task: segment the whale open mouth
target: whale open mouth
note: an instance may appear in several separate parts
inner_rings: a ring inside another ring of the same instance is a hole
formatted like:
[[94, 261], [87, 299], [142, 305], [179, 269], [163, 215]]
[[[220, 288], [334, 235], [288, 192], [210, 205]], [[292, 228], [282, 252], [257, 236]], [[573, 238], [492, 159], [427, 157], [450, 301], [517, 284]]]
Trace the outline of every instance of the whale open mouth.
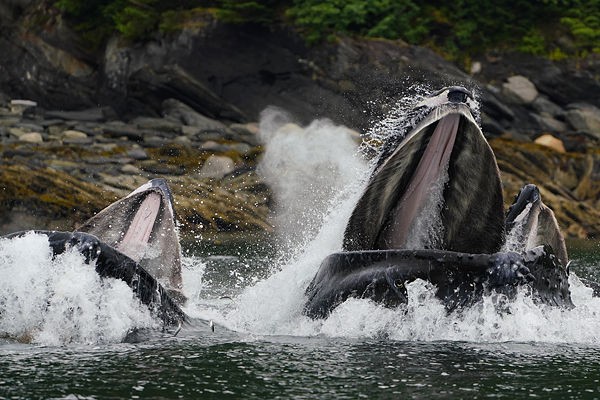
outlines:
[[[383, 155], [354, 211], [346, 228], [344, 246], [346, 250], [421, 248], [432, 248], [470, 252], [493, 252], [499, 249], [503, 240], [504, 223], [502, 193], [499, 173], [495, 158], [472, 113], [470, 92], [463, 88], [451, 88], [442, 90], [422, 104], [431, 110], [411, 129], [394, 148]], [[424, 235], [426, 240], [413, 240]]]
[[166, 182], [162, 179], [154, 179], [141, 186], [126, 197], [110, 205], [82, 225], [78, 230], [96, 236], [102, 241], [135, 261], [166, 287], [169, 292], [177, 299], [183, 300], [183, 296], [180, 291], [182, 283], [181, 272], [180, 247], [176, 229], [171, 193]]

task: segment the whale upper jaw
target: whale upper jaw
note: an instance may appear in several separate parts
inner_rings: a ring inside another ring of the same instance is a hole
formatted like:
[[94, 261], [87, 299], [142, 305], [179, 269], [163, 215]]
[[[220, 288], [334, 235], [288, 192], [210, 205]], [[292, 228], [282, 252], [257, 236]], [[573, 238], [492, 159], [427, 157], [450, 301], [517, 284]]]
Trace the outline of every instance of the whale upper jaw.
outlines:
[[[502, 193], [499, 171], [494, 155], [475, 119], [476, 106], [469, 92], [463, 88], [445, 88], [416, 107], [426, 107], [427, 112], [420, 112], [424, 116], [396, 143], [387, 143], [374, 171], [351, 216], [345, 231], [344, 250], [355, 250], [413, 248], [412, 239], [417, 232], [420, 219], [432, 217], [424, 215], [424, 210], [434, 208], [433, 213], [440, 228], [436, 238], [420, 244], [424, 248], [434, 248], [466, 252], [488, 253], [498, 251], [504, 241], [504, 219]], [[432, 226], [430, 220], [423, 225]]]

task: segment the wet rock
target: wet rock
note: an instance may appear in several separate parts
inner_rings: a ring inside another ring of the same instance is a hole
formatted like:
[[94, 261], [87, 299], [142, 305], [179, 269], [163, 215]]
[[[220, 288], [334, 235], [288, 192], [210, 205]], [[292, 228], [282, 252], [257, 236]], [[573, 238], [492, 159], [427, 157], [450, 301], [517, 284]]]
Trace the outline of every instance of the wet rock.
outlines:
[[122, 176], [123, 175], [116, 176], [104, 173], [100, 173], [100, 177], [104, 183], [114, 188], [124, 190], [125, 195], [147, 182], [148, 178], [138, 175], [133, 174]]
[[0, 118], [0, 126], [7, 127], [16, 125], [20, 120], [20, 118], [16, 117], [2, 117], [4, 118]]
[[202, 128], [195, 126], [182, 125], [182, 132], [183, 134], [188, 136], [193, 137], [200, 134], [202, 132]]
[[67, 172], [69, 173], [79, 169], [80, 165], [78, 163], [71, 161], [55, 159], [56, 160], [50, 160], [48, 163], [48, 167], [49, 167], [55, 170]]
[[217, 95], [202, 82], [191, 75], [182, 68], [178, 66], [169, 65], [155, 70], [149, 66], [143, 67], [136, 71], [129, 77], [127, 90], [129, 95], [148, 105], [152, 105], [156, 110], [160, 109], [165, 96], [181, 100], [194, 109], [210, 117], [228, 119], [235, 121], [241, 121], [246, 118], [243, 112]]
[[600, 109], [592, 105], [583, 103], [585, 104], [571, 104], [568, 111], [566, 112], [565, 116], [567, 120], [576, 130], [591, 134], [600, 139]]
[[206, 161], [199, 172], [199, 176], [202, 178], [206, 178], [221, 179], [235, 170], [235, 164], [231, 158], [224, 156], [211, 155]]
[[600, 155], [594, 154], [562, 153], [537, 144], [504, 139], [494, 139], [489, 142], [496, 155], [501, 172], [506, 204], [506, 206], [525, 183], [534, 183], [539, 187], [544, 201], [555, 213], [561, 228], [567, 235], [581, 235], [577, 237], [598, 236], [600, 223], [600, 210], [594, 206], [600, 193], [600, 180], [594, 178], [594, 166], [600, 166]]

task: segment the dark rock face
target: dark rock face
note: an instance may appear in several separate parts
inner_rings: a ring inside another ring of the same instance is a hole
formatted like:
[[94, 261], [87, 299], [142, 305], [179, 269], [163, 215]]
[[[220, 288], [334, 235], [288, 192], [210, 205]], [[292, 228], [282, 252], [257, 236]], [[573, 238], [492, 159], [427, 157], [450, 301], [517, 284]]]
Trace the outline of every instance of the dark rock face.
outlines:
[[[413, 94], [416, 86], [432, 88], [458, 84], [474, 89], [481, 103], [481, 123], [487, 138], [498, 138], [494, 149], [499, 155], [509, 196], [524, 183], [533, 182], [555, 196], [544, 195], [572, 236], [597, 236], [600, 229], [595, 216], [588, 220], [573, 210], [597, 208], [598, 166], [597, 144], [600, 137], [600, 59], [592, 57], [578, 63], [558, 63], [512, 53], [480, 60], [471, 75], [427, 49], [389, 40], [341, 38], [334, 42], [308, 48], [299, 36], [287, 28], [224, 24], [205, 15], [202, 23], [178, 33], [132, 45], [114, 37], [102, 49], [90, 51], [69, 28], [49, 3], [37, 0], [12, 0], [0, 3], [0, 130], [4, 160], [11, 164], [58, 171], [92, 183], [100, 183], [116, 193], [136, 187], [141, 179], [159, 173], [191, 188], [198, 178], [225, 177], [198, 185], [214, 194], [214, 204], [205, 201], [203, 208], [190, 202], [184, 212], [186, 222], [220, 229], [246, 226], [250, 229], [267, 229], [267, 190], [254, 173], [255, 159], [260, 154], [259, 139], [248, 123], [257, 120], [260, 112], [271, 105], [285, 109], [302, 124], [323, 117], [364, 132], [391, 109], [399, 98]], [[259, 193], [244, 218], [235, 193], [248, 188]], [[533, 143], [534, 139], [547, 133], [563, 144], [566, 155]], [[10, 99], [26, 99], [36, 101], [38, 106], [14, 111]], [[214, 154], [220, 166], [217, 172], [201, 167]], [[56, 158], [49, 153], [59, 148], [64, 152]], [[225, 210], [218, 196], [230, 199]], [[34, 16], [45, 15], [41, 23]], [[546, 175], [538, 173], [541, 164]]]

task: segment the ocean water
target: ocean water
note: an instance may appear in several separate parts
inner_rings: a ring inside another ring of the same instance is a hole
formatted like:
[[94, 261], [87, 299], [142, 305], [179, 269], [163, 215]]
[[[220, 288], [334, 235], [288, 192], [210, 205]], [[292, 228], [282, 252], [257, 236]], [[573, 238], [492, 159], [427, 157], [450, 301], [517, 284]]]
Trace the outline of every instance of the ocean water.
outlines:
[[[525, 290], [512, 301], [492, 295], [460, 313], [447, 314], [430, 284], [421, 280], [408, 284], [409, 303], [403, 307], [387, 309], [367, 300], [349, 299], [325, 319], [311, 320], [303, 315], [304, 291], [326, 255], [340, 250], [344, 227], [372, 166], [362, 158], [351, 131], [322, 120], [303, 128], [292, 125], [288, 117], [273, 109], [263, 116], [262, 128], [268, 150], [260, 170], [277, 190], [278, 214], [276, 223], [284, 226], [273, 235], [262, 239], [226, 240], [216, 245], [206, 239], [184, 243], [183, 272], [184, 290], [189, 300], [184, 309], [193, 321], [176, 334], [163, 328], [135, 298], [124, 282], [99, 278], [76, 251], [53, 258], [45, 237], [33, 234], [13, 239], [0, 239], [0, 399], [222, 398], [412, 398], [417, 399], [534, 398], [579, 399], [600, 397], [600, 300], [576, 276], [600, 280], [600, 243], [594, 242], [573, 243], [570, 283], [575, 309], [567, 310], [535, 304]], [[318, 184], [309, 185], [311, 175], [320, 173]], [[309, 148], [311, 152], [290, 152], [289, 148]], [[497, 302], [502, 302], [505, 312], [497, 313]], [[209, 320], [215, 324], [214, 332], [206, 325]]]

